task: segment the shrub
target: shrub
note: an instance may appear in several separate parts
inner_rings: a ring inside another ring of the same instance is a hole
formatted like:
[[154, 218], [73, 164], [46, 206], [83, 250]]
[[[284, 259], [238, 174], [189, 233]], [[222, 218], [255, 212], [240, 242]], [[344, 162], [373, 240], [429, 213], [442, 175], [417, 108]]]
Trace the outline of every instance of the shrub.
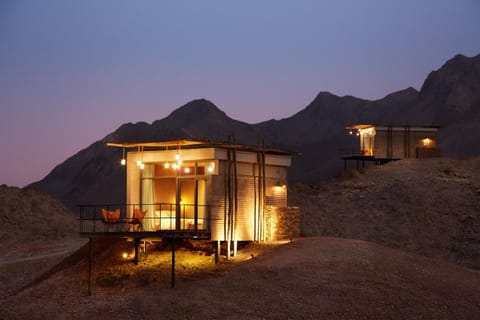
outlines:
[[360, 176], [360, 172], [358, 170], [354, 169], [348, 169], [343, 172], [342, 177], [345, 179], [349, 179], [358, 178]]
[[452, 164], [447, 164], [445, 165], [440, 168], [440, 172], [446, 175], [449, 175], [453, 173], [454, 172], [454, 168]]

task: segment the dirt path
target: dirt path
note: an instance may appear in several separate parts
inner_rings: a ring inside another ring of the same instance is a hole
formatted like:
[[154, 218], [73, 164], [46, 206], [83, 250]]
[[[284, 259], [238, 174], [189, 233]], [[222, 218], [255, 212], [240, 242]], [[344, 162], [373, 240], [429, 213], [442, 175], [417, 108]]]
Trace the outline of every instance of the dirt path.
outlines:
[[39, 260], [49, 258], [53, 258], [59, 256], [64, 256], [72, 253], [80, 248], [83, 244], [83, 242], [78, 243], [69, 243], [58, 248], [49, 248], [46, 250], [24, 253], [20, 255], [12, 255], [4, 257], [0, 257], [0, 267], [4, 265], [13, 264], [23, 262], [30, 262], [35, 260]]
[[62, 261], [66, 257], [78, 250], [86, 241], [82, 239], [71, 239], [61, 243], [56, 243], [40, 248], [33, 248], [27, 244], [22, 247], [11, 248], [7, 255], [3, 254], [0, 258], [0, 300], [17, 291]]

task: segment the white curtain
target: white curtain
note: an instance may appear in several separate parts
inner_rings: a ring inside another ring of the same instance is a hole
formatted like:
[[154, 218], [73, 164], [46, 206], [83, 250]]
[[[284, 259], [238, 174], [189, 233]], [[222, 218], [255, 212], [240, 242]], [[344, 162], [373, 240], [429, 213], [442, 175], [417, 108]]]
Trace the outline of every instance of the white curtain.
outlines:
[[154, 194], [154, 186], [153, 179], [155, 170], [155, 166], [152, 164], [146, 164], [142, 172], [142, 182], [141, 191], [142, 189], [141, 199], [142, 211], [147, 211], [142, 224], [143, 230], [148, 231], [155, 231], [155, 225], [158, 225], [159, 223], [158, 219], [156, 219], [154, 201], [155, 203]]

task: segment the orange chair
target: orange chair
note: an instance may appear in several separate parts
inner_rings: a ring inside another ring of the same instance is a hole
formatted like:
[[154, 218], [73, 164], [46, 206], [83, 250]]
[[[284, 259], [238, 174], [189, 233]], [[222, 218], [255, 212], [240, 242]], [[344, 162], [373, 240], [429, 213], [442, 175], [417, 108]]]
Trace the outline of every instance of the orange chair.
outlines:
[[117, 209], [113, 211], [105, 210], [107, 209], [102, 208], [102, 219], [105, 224], [116, 224], [119, 222], [120, 216], [120, 209]]
[[140, 231], [140, 230], [142, 227], [142, 222], [146, 214], [146, 211], [141, 211], [140, 209], [136, 208], [135, 207], [133, 214], [133, 216], [129, 219], [128, 223], [132, 226], [131, 227], [130, 229], [134, 231]]

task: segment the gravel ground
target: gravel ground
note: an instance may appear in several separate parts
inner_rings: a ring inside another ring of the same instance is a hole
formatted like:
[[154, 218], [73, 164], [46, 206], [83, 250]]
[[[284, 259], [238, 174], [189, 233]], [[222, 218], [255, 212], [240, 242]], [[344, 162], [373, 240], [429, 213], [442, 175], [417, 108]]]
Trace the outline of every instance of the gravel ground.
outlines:
[[0, 241], [0, 319], [198, 319], [476, 319], [480, 313], [480, 271], [480, 233], [480, 159], [434, 159], [429, 160], [405, 160], [378, 167], [350, 171], [340, 179], [308, 185], [298, 184], [289, 188], [289, 204], [300, 205], [302, 214], [302, 232], [305, 237], [283, 244], [243, 244], [236, 258], [215, 264], [210, 245], [199, 246], [195, 251], [191, 243], [178, 244], [176, 255], [176, 288], [171, 288], [171, 254], [168, 243], [151, 243], [137, 266], [132, 263], [132, 243], [124, 240], [94, 240], [93, 295], [88, 296], [88, 246], [76, 234], [77, 218], [55, 200], [30, 190], [0, 186]]
[[131, 262], [120, 262], [118, 256], [128, 246], [124, 243], [113, 243], [96, 247], [94, 270], [94, 291], [92, 296], [87, 295], [87, 271], [85, 255], [80, 254], [46, 279], [3, 301], [1, 306], [3, 319], [157, 319], [330, 319], [475, 319], [480, 313], [480, 272], [435, 259], [426, 258], [363, 241], [332, 238], [302, 238], [289, 243], [274, 246], [253, 244], [243, 248], [238, 258], [215, 266], [212, 256], [188, 250], [179, 250], [177, 256], [177, 286], [170, 289], [170, 251], [150, 248], [137, 267]]

